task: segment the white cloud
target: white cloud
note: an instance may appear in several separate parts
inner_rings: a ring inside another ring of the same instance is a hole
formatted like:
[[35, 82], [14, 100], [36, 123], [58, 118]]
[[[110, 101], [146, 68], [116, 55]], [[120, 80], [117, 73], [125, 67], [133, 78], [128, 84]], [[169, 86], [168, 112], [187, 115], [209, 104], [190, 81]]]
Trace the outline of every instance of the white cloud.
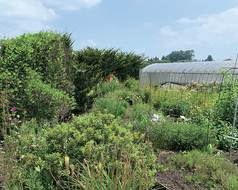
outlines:
[[160, 29], [160, 33], [163, 35], [168, 36], [173, 36], [177, 35], [177, 32], [171, 30], [171, 27], [167, 25], [167, 26], [164, 27]]
[[90, 39], [85, 42], [80, 43], [84, 46], [96, 47], [97, 46], [96, 42], [91, 39]]
[[8, 1], [4, 0], [0, 0], [0, 20], [6, 21], [10, 20], [23, 19], [34, 19], [42, 21], [48, 21], [48, 20], [56, 18], [58, 16], [53, 9], [49, 9], [42, 4], [40, 0], [14, 0]]
[[52, 5], [60, 8], [66, 10], [78, 10], [82, 7], [91, 7], [101, 2], [101, 0], [67, 0], [69, 1], [63, 0], [44, 0], [46, 4]]
[[[163, 42], [169, 43], [171, 46], [194, 45], [200, 45], [207, 44], [211, 45], [220, 44], [230, 44], [238, 40], [238, 8], [232, 8], [225, 11], [221, 12], [217, 14], [203, 15], [199, 17], [193, 19], [189, 18], [183, 18], [175, 21], [176, 24], [172, 27], [170, 26], [166, 26], [161, 29], [160, 32], [164, 37]], [[170, 28], [175, 28], [175, 26], [184, 27], [176, 32]], [[175, 35], [169, 35], [173, 33]]]
[[52, 9], [47, 7], [43, 4], [41, 0], [14, 0], [8, 1], [4, 0], [0, 0], [0, 24], [1, 32], [0, 36], [6, 35], [8, 37], [14, 37], [20, 35], [24, 33], [31, 33], [38, 32], [42, 30], [47, 30], [52, 28], [49, 26], [49, 22], [59, 17], [59, 15]]

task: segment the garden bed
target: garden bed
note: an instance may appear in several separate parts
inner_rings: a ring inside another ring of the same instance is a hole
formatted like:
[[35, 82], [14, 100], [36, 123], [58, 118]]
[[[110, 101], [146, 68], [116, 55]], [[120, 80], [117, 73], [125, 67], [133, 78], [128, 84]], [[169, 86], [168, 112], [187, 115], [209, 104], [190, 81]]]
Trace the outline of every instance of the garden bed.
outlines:
[[[199, 186], [195, 187], [193, 183], [188, 184], [185, 179], [185, 176], [191, 174], [185, 170], [181, 173], [181, 172], [177, 170], [172, 168], [170, 164], [168, 164], [172, 162], [171, 157], [176, 155], [180, 153], [171, 151], [166, 150], [163, 150], [156, 154], [157, 158], [157, 162], [159, 165], [163, 165], [163, 168], [167, 171], [157, 171], [155, 175], [158, 184], [164, 185], [164, 189], [175, 190], [183, 190], [200, 189], [204, 189], [204, 187], [203, 186]], [[223, 155], [226, 155], [227, 159], [227, 161], [237, 164], [238, 162], [238, 152], [236, 151], [232, 151], [231, 156], [229, 156], [229, 152], [223, 152]], [[4, 178], [0, 173], [0, 189], [4, 189], [2, 187]], [[0, 171], [3, 171], [3, 166], [1, 158], [0, 161]], [[154, 189], [159, 189], [157, 188], [161, 185], [155, 185]], [[0, 144], [0, 149], [3, 148], [3, 144]], [[238, 166], [236, 166], [237, 168], [238, 170]], [[165, 168], [169, 168], [168, 170]]]

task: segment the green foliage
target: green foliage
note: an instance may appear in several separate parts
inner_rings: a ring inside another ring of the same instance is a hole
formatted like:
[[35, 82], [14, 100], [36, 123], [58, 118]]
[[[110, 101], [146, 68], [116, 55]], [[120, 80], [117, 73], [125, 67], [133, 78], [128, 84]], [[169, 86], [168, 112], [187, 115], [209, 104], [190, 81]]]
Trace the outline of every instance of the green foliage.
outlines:
[[116, 117], [120, 116], [123, 118], [125, 115], [127, 111], [129, 104], [126, 100], [122, 98], [118, 98], [118, 96], [116, 96], [116, 93], [109, 93], [104, 96], [105, 97], [100, 98], [97, 100], [96, 101], [93, 108], [94, 112], [108, 113], [112, 114]]
[[[207, 132], [207, 126], [203, 125], [199, 126], [195, 124], [187, 123], [172, 123], [168, 120], [169, 121], [153, 121], [149, 114], [145, 111], [141, 110], [136, 110], [137, 117], [133, 117], [134, 122], [132, 122], [133, 126], [137, 131], [146, 132], [152, 142], [154, 147], [158, 149], [166, 149], [178, 151], [183, 150], [204, 149], [208, 143], [216, 144], [215, 133]], [[133, 112], [132, 115], [136, 115]]]
[[138, 90], [139, 86], [139, 82], [138, 84], [139, 81], [132, 78], [126, 78], [128, 79], [124, 81], [126, 82], [124, 82], [126, 87], [127, 87], [129, 90], [134, 91]]
[[192, 174], [186, 176], [185, 179], [189, 184], [192, 180], [195, 184], [195, 186], [202, 185], [209, 189], [214, 189], [212, 188], [219, 189], [234, 190], [238, 188], [238, 182], [237, 177], [238, 173], [236, 167], [233, 163], [227, 161], [225, 156], [222, 155], [222, 152], [217, 152], [216, 156], [211, 153], [203, 152], [198, 150], [194, 150], [190, 152], [185, 152], [185, 153], [174, 156], [172, 158], [177, 169], [181, 169], [189, 171]]
[[74, 84], [76, 88], [75, 91], [75, 96], [79, 110], [83, 110], [86, 108], [90, 108], [93, 102], [86, 95], [91, 91], [93, 87], [97, 85], [101, 79], [107, 78], [110, 74], [114, 72], [116, 77], [121, 81], [123, 81], [129, 76], [138, 79], [139, 75], [139, 69], [141, 65], [144, 60], [144, 55], [138, 55], [131, 53], [122, 52], [118, 49], [100, 49], [88, 47], [86, 49], [80, 50], [75, 52], [75, 67], [76, 69], [74, 75], [75, 77]]
[[[87, 159], [88, 160], [84, 159], [83, 163], [79, 162], [80, 163], [79, 167], [75, 166], [69, 159], [68, 157], [65, 158], [65, 162], [68, 178], [66, 181], [61, 179], [62, 175], [58, 177], [58, 184], [64, 188], [71, 189], [76, 189], [77, 187], [91, 190], [93, 189], [97, 190], [102, 189], [108, 189], [131, 190], [144, 190], [151, 186], [151, 180], [148, 176], [149, 168], [147, 164], [143, 158], [143, 154], [141, 151], [137, 154], [142, 155], [135, 160], [131, 153], [134, 148], [135, 144], [129, 147], [124, 148], [124, 144], [119, 147], [118, 142], [121, 137], [117, 136], [114, 147], [113, 152], [113, 157], [112, 159], [114, 164], [108, 163], [107, 159], [109, 155], [109, 150], [108, 148], [106, 154], [101, 153], [99, 149], [97, 149], [97, 145], [93, 145], [91, 152], [91, 158]], [[98, 155], [102, 155], [100, 159], [98, 159]], [[119, 148], [121, 151], [117, 152]]]
[[133, 129], [137, 130], [138, 131], [143, 133], [147, 133], [149, 128], [152, 126], [150, 125], [154, 125], [154, 122], [151, 121], [153, 112], [149, 105], [138, 102], [132, 106], [132, 110], [130, 115], [129, 118], [130, 123], [133, 125]]
[[162, 60], [169, 60], [171, 62], [175, 62], [183, 60], [192, 60], [194, 56], [194, 50], [188, 50], [184, 51], [180, 50], [181, 51], [172, 51], [171, 53], [164, 57], [163, 55]]
[[[220, 97], [217, 101], [215, 105], [215, 112], [217, 113], [216, 116], [219, 120], [224, 121], [226, 121], [230, 123], [231, 124], [233, 124], [233, 118], [235, 109], [236, 97], [236, 92], [237, 88], [232, 84], [227, 84], [222, 90]], [[220, 121], [216, 121], [217, 123]]]
[[27, 111], [28, 114], [27, 114], [29, 118], [36, 118], [38, 122], [44, 120], [51, 121], [55, 119], [57, 121], [59, 116], [63, 117], [66, 113], [68, 113], [73, 106], [74, 99], [69, 97], [70, 96], [60, 89], [54, 88], [49, 84], [44, 84], [41, 79], [37, 72], [33, 71], [29, 71], [27, 70], [29, 82], [27, 83], [25, 88], [24, 90], [25, 96], [25, 100], [23, 99], [22, 98], [21, 103], [26, 103], [22, 105], [22, 109]]
[[[52, 163], [59, 167], [52, 169], [53, 175], [56, 175], [58, 170], [59, 171], [63, 169], [60, 165], [60, 159], [65, 155], [69, 156], [73, 164], [77, 166], [77, 160], [82, 163], [84, 159], [90, 162], [97, 159], [98, 161], [101, 157], [101, 155], [92, 155], [92, 151], [96, 150], [102, 154], [107, 156], [105, 161], [110, 168], [113, 164], [117, 164], [119, 158], [115, 158], [113, 162], [115, 141], [118, 135], [120, 138], [118, 140], [118, 147], [116, 155], [120, 155], [121, 147], [127, 149], [132, 146], [131, 153], [131, 160], [138, 160], [140, 157], [144, 159], [145, 163], [148, 167], [149, 171], [148, 178], [150, 182], [153, 178], [154, 170], [154, 162], [156, 158], [152, 150], [148, 147], [151, 147], [151, 144], [143, 141], [144, 136], [140, 137], [139, 133], [130, 133], [131, 126], [128, 125], [127, 128], [123, 127], [119, 125], [119, 119], [114, 119], [114, 116], [110, 114], [102, 114], [100, 113], [96, 115], [93, 114], [81, 116], [83, 117], [74, 118], [71, 124], [67, 123], [63, 123], [54, 127], [54, 128], [45, 132], [45, 138], [49, 147], [49, 152], [46, 158], [53, 158]], [[139, 144], [135, 144], [140, 138], [141, 140]], [[139, 154], [140, 150], [142, 152], [140, 156]], [[95, 158], [92, 160], [92, 156]]]
[[211, 55], [208, 55], [207, 59], [204, 60], [206, 61], [213, 61], [213, 59]]
[[[4, 133], [5, 137], [4, 142], [6, 147], [4, 150], [6, 155], [6, 159], [4, 159], [3, 170], [6, 174], [4, 182], [6, 188], [15, 189], [47, 189], [48, 185], [52, 184], [53, 180], [48, 170], [49, 162], [47, 162], [46, 157], [48, 147], [42, 133], [42, 125], [38, 125], [35, 119], [32, 120], [23, 124], [19, 127], [15, 126], [11, 132], [11, 136], [9, 136]], [[45, 128], [49, 127], [46, 124], [44, 127]]]
[[[49, 104], [45, 109], [37, 110], [42, 113], [42, 119], [50, 119], [56, 117], [63, 116], [67, 111], [71, 109], [74, 101], [71, 97], [73, 96], [73, 88], [72, 79], [70, 74], [72, 67], [70, 64], [70, 60], [72, 59], [70, 43], [70, 35], [66, 34], [62, 35], [51, 32], [41, 32], [34, 34], [24, 34], [18, 37], [9, 39], [2, 39], [0, 42], [1, 51], [0, 52], [0, 91], [7, 91], [7, 98], [10, 102], [10, 107], [15, 107], [22, 112], [26, 111], [28, 118], [32, 117], [34, 114], [38, 108], [36, 105], [37, 101], [47, 101], [53, 104], [52, 109]], [[50, 113], [55, 113], [56, 105], [60, 110], [57, 115]], [[67, 103], [60, 104], [60, 100], [66, 100]], [[53, 100], [59, 95], [61, 96], [57, 100]], [[61, 111], [65, 108], [67, 109], [63, 112]], [[55, 92], [48, 92], [53, 90]], [[40, 94], [35, 94], [40, 92]]]
[[[154, 128], [153, 135], [154, 133], [154, 138], [156, 141], [156, 135], [158, 140], [156, 143], [160, 148], [160, 146], [173, 150], [183, 150], [204, 149], [207, 145], [208, 144], [216, 144], [215, 134], [207, 131], [207, 126], [201, 125], [203, 126], [194, 125], [196, 124], [182, 123], [169, 123], [167, 122], [158, 127], [158, 131], [157, 132]], [[161, 146], [160, 144], [159, 142], [161, 142]]]

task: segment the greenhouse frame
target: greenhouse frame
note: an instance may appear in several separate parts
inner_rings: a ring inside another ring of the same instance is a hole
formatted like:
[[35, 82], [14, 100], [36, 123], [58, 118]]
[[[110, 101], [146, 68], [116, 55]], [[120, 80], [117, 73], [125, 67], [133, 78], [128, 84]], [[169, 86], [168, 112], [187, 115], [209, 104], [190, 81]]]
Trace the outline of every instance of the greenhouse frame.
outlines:
[[185, 86], [193, 82], [196, 82], [206, 84], [213, 84], [211, 83], [221, 84], [223, 80], [225, 75], [229, 73], [236, 75], [238, 74], [238, 67], [236, 67], [236, 62], [231, 60], [232, 61], [210, 61], [192, 62], [170, 63], [156, 63], [149, 65], [142, 69], [140, 69], [139, 76], [139, 87], [142, 88], [146, 86], [152, 87], [153, 86], [157, 86], [167, 84], [172, 84]]

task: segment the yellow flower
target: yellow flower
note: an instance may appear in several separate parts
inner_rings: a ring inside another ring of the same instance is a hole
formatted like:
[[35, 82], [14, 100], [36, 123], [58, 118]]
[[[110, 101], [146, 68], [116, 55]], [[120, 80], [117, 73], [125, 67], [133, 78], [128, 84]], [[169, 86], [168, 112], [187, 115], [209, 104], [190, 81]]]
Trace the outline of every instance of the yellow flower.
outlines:
[[70, 174], [69, 165], [69, 157], [67, 156], [65, 156], [65, 163], [66, 169], [68, 173], [69, 174]]
[[100, 162], [98, 165], [99, 170], [100, 168], [101, 170], [102, 165]]

